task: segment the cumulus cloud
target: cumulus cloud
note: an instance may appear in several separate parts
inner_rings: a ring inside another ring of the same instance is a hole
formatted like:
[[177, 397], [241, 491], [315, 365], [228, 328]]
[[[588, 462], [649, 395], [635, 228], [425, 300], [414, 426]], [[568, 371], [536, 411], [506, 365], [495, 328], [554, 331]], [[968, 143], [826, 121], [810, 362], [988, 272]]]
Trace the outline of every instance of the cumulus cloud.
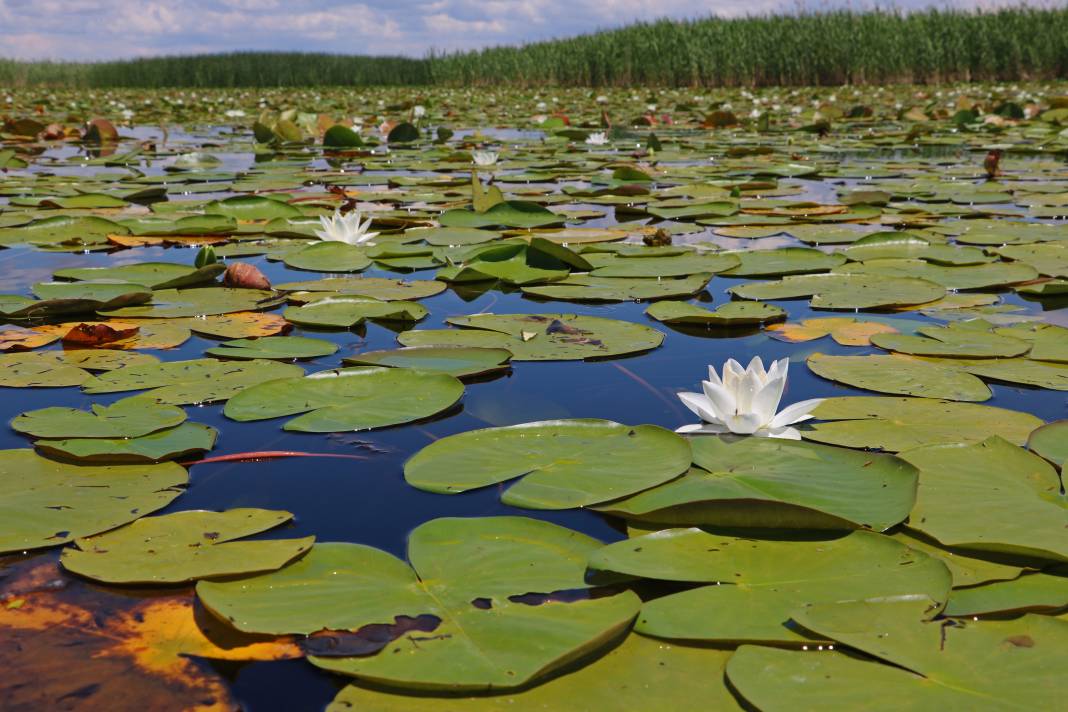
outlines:
[[[573, 35], [661, 17], [688, 18], [712, 15], [727, 16], [797, 10], [794, 0], [658, 0], [463, 0], [365, 0], [361, 2], [327, 0], [0, 0], [0, 56], [27, 59], [103, 59], [160, 54], [214, 52], [240, 50], [287, 50], [422, 56], [429, 51], [451, 51]], [[1010, 4], [1016, 0], [938, 0], [939, 7], [971, 7]], [[896, 4], [905, 8], [925, 6], [931, 0], [905, 0]], [[846, 4], [850, 0], [820, 0], [820, 8]], [[854, 7], [863, 6], [867, 0], [849, 3]]]

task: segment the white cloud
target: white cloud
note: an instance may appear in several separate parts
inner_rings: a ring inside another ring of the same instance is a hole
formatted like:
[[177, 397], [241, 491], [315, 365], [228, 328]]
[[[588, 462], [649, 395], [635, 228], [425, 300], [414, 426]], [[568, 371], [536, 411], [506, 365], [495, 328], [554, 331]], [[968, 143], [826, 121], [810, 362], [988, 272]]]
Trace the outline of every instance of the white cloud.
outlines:
[[[28, 59], [100, 59], [151, 54], [243, 50], [288, 50], [421, 56], [429, 50], [457, 50], [567, 36], [661, 17], [690, 18], [710, 15], [731, 16], [798, 9], [794, 0], [657, 0], [458, 0], [365, 0], [361, 3], [325, 0], [0, 0], [0, 56]], [[969, 7], [1013, 4], [1016, 0], [938, 0], [939, 7]], [[920, 7], [931, 0], [902, 0], [898, 7]], [[875, 4], [875, 0], [852, 1], [853, 7]], [[845, 6], [850, 0], [830, 0]]]

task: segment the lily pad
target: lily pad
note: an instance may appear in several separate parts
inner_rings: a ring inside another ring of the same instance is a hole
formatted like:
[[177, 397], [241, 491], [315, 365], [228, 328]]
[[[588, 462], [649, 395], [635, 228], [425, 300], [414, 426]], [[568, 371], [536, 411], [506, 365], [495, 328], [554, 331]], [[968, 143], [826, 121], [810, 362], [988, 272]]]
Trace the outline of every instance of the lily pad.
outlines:
[[573, 301], [627, 301], [688, 296], [703, 290], [711, 278], [711, 274], [702, 273], [680, 278], [627, 278], [599, 277], [587, 275], [573, 275], [555, 283], [541, 286], [523, 287], [524, 294], [553, 299]]
[[962, 442], [980, 442], [995, 434], [1017, 445], [1024, 445], [1031, 431], [1042, 424], [1041, 419], [1026, 413], [977, 404], [925, 398], [858, 396], [825, 399], [812, 413], [819, 421], [801, 432], [804, 438], [828, 444], [857, 448], [879, 449], [896, 452], [926, 445]]
[[177, 426], [137, 437], [121, 438], [39, 439], [34, 444], [38, 452], [57, 458], [88, 463], [136, 463], [175, 460], [213, 449], [218, 433], [213, 427], [197, 423], [184, 423]]
[[787, 315], [786, 311], [777, 306], [754, 301], [732, 301], [721, 305], [714, 310], [708, 310], [689, 303], [673, 301], [661, 301], [651, 304], [644, 313], [655, 320], [670, 324], [703, 325], [726, 327], [755, 325], [785, 319]]
[[59, 545], [79, 537], [92, 535], [122, 525], [166, 506], [181, 493], [189, 478], [185, 469], [172, 463], [145, 465], [82, 466], [63, 463], [43, 458], [28, 449], [0, 450], [0, 518], [4, 523], [0, 536], [0, 552], [12, 552]]
[[510, 368], [511, 353], [504, 349], [483, 348], [456, 346], [418, 346], [398, 349], [364, 352], [352, 357], [343, 358], [345, 365], [365, 365], [410, 368], [447, 373], [458, 378], [479, 376], [506, 370]]
[[375, 319], [400, 322], [416, 322], [426, 317], [429, 312], [426, 308], [416, 302], [394, 301], [388, 302], [370, 298], [354, 296], [337, 296], [314, 301], [299, 307], [288, 307], [283, 313], [287, 320], [297, 325], [325, 328], [348, 328], [361, 324], [367, 319]]
[[285, 424], [284, 430], [308, 432], [337, 432], [386, 427], [432, 416], [453, 406], [463, 396], [464, 386], [454, 377], [445, 373], [381, 367], [355, 367], [318, 372], [303, 378], [281, 378], [257, 383], [230, 398], [224, 410], [226, 416], [237, 421], [255, 421], [305, 413]]
[[342, 689], [327, 708], [327, 712], [425, 712], [428, 706], [447, 706], [450, 712], [498, 712], [503, 709], [528, 711], [562, 709], [601, 710], [656, 709], [662, 706], [677, 710], [687, 709], [697, 700], [708, 709], [720, 712], [740, 712], [741, 708], [722, 680], [722, 671], [732, 652], [702, 647], [682, 645], [631, 634], [622, 643], [588, 665], [522, 691], [488, 696], [440, 697], [352, 684]]
[[807, 709], [860, 709], [881, 712], [904, 709], [990, 709], [1055, 709], [1062, 698], [1060, 667], [1067, 662], [1064, 651], [1068, 641], [1068, 624], [1050, 617], [1031, 615], [1009, 621], [929, 621], [929, 602], [922, 600], [855, 602], [814, 606], [793, 615], [798, 623], [817, 634], [886, 662], [889, 666], [836, 651], [795, 651], [743, 645], [727, 664], [728, 679], [746, 701], [767, 712]]
[[920, 259], [877, 259], [859, 263], [850, 263], [841, 267], [837, 271], [843, 274], [882, 275], [889, 278], [916, 278], [944, 286], [949, 289], [977, 289], [1014, 284], [1035, 279], [1039, 274], [1034, 268], [1022, 263], [993, 262], [988, 264], [956, 266], [936, 265]]
[[809, 368], [819, 376], [855, 387], [885, 393], [964, 401], [985, 401], [991, 397], [990, 389], [978, 378], [955, 368], [936, 362], [922, 361], [905, 356], [892, 355], [846, 356], [837, 356], [815, 353], [806, 360]]
[[199, 582], [197, 595], [209, 610], [243, 631], [310, 634], [319, 631], [356, 631], [371, 624], [392, 624], [404, 616], [429, 618], [433, 631], [407, 629], [374, 654], [357, 657], [311, 657], [313, 663], [329, 670], [392, 685], [454, 691], [518, 687], [606, 644], [629, 626], [641, 603], [632, 592], [569, 602], [550, 601], [534, 606], [522, 600], [525, 593], [585, 589], [586, 556], [600, 546], [597, 540], [553, 524], [519, 517], [435, 519], [415, 529], [407, 540], [410, 565], [384, 552], [358, 544], [318, 544], [299, 562], [272, 574], [230, 582]]
[[912, 509], [918, 476], [915, 468], [894, 456], [861, 452], [798, 441], [749, 437], [702, 436], [690, 439], [695, 466], [681, 478], [629, 498], [597, 507], [612, 514], [642, 521], [676, 525], [777, 528], [847, 529], [866, 528], [881, 532], [904, 520]]
[[828, 271], [841, 265], [846, 261], [843, 256], [811, 248], [797, 247], [787, 247], [773, 250], [753, 250], [722, 253], [726, 256], [736, 256], [740, 262], [737, 266], [723, 273], [724, 276], [741, 277], [766, 277], [803, 274]]
[[336, 352], [338, 348], [337, 344], [327, 340], [292, 336], [273, 336], [262, 338], [240, 339], [223, 342], [217, 347], [209, 349], [204, 353], [220, 358], [245, 360], [254, 359], [278, 359], [282, 360], [299, 359], [307, 359], [330, 355]]
[[871, 343], [883, 349], [912, 355], [975, 358], [1009, 358], [1027, 353], [1032, 347], [1028, 342], [959, 323], [943, 326], [925, 326], [918, 329], [919, 336], [900, 334], [876, 334], [871, 337]]
[[1063, 470], [1065, 464], [1068, 460], [1068, 420], [1058, 420], [1037, 428], [1032, 432], [1027, 440], [1027, 448], [1056, 465]]
[[1068, 576], [1041, 573], [1027, 573], [1015, 579], [955, 590], [944, 612], [948, 616], [975, 616], [985, 614], [1021, 613], [1026, 611], [1051, 612], [1068, 607]]
[[995, 436], [979, 443], [932, 445], [907, 451], [900, 456], [920, 470], [920, 483], [910, 525], [944, 545], [976, 550], [1068, 561], [1068, 531], [1065, 527], [1067, 505], [1061, 491], [1060, 479], [1052, 466], [1041, 458]]
[[251, 289], [219, 288], [196, 288], [180, 290], [158, 290], [152, 293], [152, 301], [145, 305], [100, 311], [109, 318], [160, 318], [199, 317], [265, 309], [278, 305], [277, 297], [273, 292]]
[[109, 372], [85, 381], [82, 385], [85, 393], [96, 394], [151, 389], [136, 397], [163, 404], [178, 405], [192, 405], [226, 400], [247, 387], [274, 379], [298, 376], [304, 374], [300, 366], [267, 360], [255, 360], [239, 362], [210, 359], [196, 359], [187, 361], [176, 361], [129, 367]]
[[646, 578], [683, 582], [712, 584], [646, 601], [634, 628], [639, 633], [668, 638], [734, 643], [743, 642], [792, 643], [811, 640], [811, 636], [786, 624], [792, 612], [806, 604], [868, 599], [921, 596], [945, 603], [951, 584], [950, 572], [941, 561], [879, 534], [858, 531], [832, 539], [807, 537], [766, 539], [711, 533], [696, 529], [670, 529], [611, 544], [591, 555], [590, 568]]
[[55, 279], [83, 281], [107, 280], [148, 286], [152, 289], [175, 289], [209, 282], [225, 271], [225, 265], [216, 263], [199, 268], [175, 263], [150, 262], [122, 265], [110, 267], [72, 268], [58, 270], [53, 275]]
[[670, 431], [651, 425], [628, 426], [605, 420], [583, 419], [546, 421], [471, 431], [440, 439], [416, 453], [404, 466], [405, 480], [416, 488], [441, 494], [455, 494], [520, 478], [501, 494], [502, 504], [537, 509], [561, 509], [591, 505], [627, 496], [673, 479], [686, 471], [690, 464], [690, 449], [687, 441]]
[[850, 274], [816, 274], [788, 276], [774, 282], [749, 283], [732, 287], [728, 290], [739, 298], [755, 300], [788, 299], [811, 296], [812, 308], [835, 309], [863, 309], [897, 307], [923, 304], [939, 299], [945, 295], [945, 288], [933, 282], [924, 279]]
[[287, 540], [235, 541], [280, 526], [293, 518], [290, 512], [258, 509], [233, 509], [224, 512], [186, 511], [141, 519], [111, 532], [74, 540], [74, 546], [64, 549], [61, 559], [64, 568], [91, 579], [114, 584], [175, 584], [209, 578], [275, 571], [309, 550], [314, 542], [314, 537]]
[[287, 253], [283, 261], [288, 266], [295, 269], [323, 272], [339, 273], [360, 271], [369, 267], [372, 263], [371, 259], [362, 248], [340, 242], [317, 242], [291, 252]]
[[383, 301], [416, 300], [435, 295], [447, 289], [446, 283], [430, 280], [418, 280], [406, 281], [390, 279], [350, 277], [346, 278], [329, 278], [318, 280], [278, 284], [276, 289], [288, 291], [333, 292], [338, 294], [362, 296]]
[[93, 405], [90, 411], [61, 407], [51, 407], [22, 413], [12, 421], [11, 427], [18, 432], [41, 438], [134, 438], [178, 425], [185, 421], [186, 413], [179, 407], [125, 399], [108, 406], [97, 404]]
[[599, 263], [590, 273], [592, 277], [617, 278], [663, 278], [723, 272], [736, 268], [742, 263], [734, 253], [689, 253], [683, 255], [659, 257], [617, 257], [605, 263]]
[[82, 350], [78, 351], [56, 351], [13, 353], [0, 355], [0, 387], [59, 387], [80, 385], [92, 379], [91, 370], [110, 370], [130, 367], [151, 366], [158, 363], [158, 359], [146, 354], [129, 354], [118, 352]]
[[602, 358], [644, 351], [660, 346], [664, 337], [662, 333], [648, 327], [623, 321], [570, 314], [516, 314], [510, 315], [478, 314], [473, 316], [451, 317], [446, 320], [451, 324], [466, 328], [439, 330], [416, 330], [403, 332], [397, 337], [401, 344], [407, 346], [464, 346], [505, 349], [513, 354], [513, 361], [536, 360], [573, 360]]

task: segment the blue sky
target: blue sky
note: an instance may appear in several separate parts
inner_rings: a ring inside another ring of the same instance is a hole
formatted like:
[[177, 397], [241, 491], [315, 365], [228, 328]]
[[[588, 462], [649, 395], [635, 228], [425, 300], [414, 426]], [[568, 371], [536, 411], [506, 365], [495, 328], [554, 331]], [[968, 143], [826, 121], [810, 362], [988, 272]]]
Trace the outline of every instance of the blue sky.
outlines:
[[[727, 16], [795, 10], [801, 3], [789, 0], [366, 0], [358, 3], [335, 0], [0, 0], [0, 57], [31, 59], [104, 59], [145, 55], [270, 49], [421, 56], [431, 49], [456, 50], [566, 36], [626, 24], [635, 20], [664, 17]], [[1010, 4], [1011, 0], [938, 0], [938, 6], [964, 8]], [[847, 4], [863, 8], [870, 0], [818, 0], [818, 7]], [[903, 8], [924, 7], [930, 0], [898, 0], [891, 4]]]

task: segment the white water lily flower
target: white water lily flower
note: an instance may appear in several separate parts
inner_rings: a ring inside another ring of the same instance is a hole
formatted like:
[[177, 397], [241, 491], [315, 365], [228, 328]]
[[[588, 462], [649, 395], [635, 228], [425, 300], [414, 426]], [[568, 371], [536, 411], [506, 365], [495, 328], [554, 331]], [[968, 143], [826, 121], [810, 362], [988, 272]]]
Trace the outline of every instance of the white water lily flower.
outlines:
[[415, 105], [412, 110], [413, 117], [416, 119], [419, 119], [424, 117], [426, 113], [425, 107], [421, 105]]
[[239, 109], [232, 109], [225, 112], [225, 116], [229, 118], [241, 118], [246, 115], [244, 111]]
[[586, 138], [585, 143], [590, 145], [599, 146], [608, 144], [608, 138], [604, 132], [596, 132], [591, 134]]
[[744, 369], [738, 361], [731, 359], [724, 364], [722, 378], [709, 366], [709, 380], [702, 383], [704, 393], [678, 393], [679, 399], [705, 422], [699, 424], [683, 426], [675, 432], [693, 434], [730, 433], [800, 440], [799, 430], [789, 426], [813, 418], [811, 411], [824, 400], [819, 398], [800, 401], [776, 413], [786, 384], [789, 360], [785, 358], [774, 362], [766, 372], [762, 360], [758, 355]]
[[486, 151], [473, 151], [472, 156], [474, 163], [479, 166], [491, 166], [497, 163], [499, 156], [498, 152]]
[[320, 221], [323, 227], [323, 231], [314, 231], [320, 240], [341, 242], [353, 245], [359, 245], [366, 244], [380, 233], [367, 231], [373, 222], [369, 217], [365, 222], [361, 222], [362, 216], [359, 210], [343, 215], [337, 210], [332, 217], [320, 217]]

